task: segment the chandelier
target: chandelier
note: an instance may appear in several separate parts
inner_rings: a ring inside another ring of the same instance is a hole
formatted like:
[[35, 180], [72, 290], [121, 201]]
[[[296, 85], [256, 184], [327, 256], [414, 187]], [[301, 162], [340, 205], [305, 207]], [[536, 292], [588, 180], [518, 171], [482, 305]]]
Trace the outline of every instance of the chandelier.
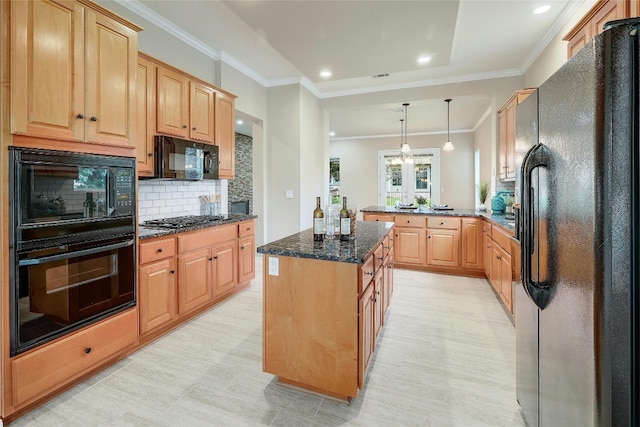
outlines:
[[449, 109], [450, 103], [453, 99], [447, 99], [443, 100], [447, 103], [447, 140], [444, 145], [443, 150], [445, 151], [449, 151], [454, 150], [454, 146], [450, 140], [449, 133], [450, 133], [449, 116]]

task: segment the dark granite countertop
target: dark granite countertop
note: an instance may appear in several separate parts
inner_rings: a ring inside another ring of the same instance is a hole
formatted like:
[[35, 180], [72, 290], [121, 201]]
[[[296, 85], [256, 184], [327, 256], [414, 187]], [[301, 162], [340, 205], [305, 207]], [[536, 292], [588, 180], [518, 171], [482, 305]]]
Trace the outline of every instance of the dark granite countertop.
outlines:
[[330, 240], [326, 239], [322, 242], [314, 242], [312, 228], [256, 248], [258, 253], [304, 258], [342, 262], [348, 263], [363, 264], [364, 260], [380, 240], [394, 224], [390, 223], [365, 221], [358, 221], [356, 228], [356, 238], [346, 242], [340, 241], [338, 237]]
[[201, 225], [197, 225], [175, 229], [171, 229], [148, 227], [141, 224], [138, 227], [138, 236], [139, 240], [143, 240], [170, 235], [212, 227], [224, 225], [232, 223], [255, 219], [258, 217], [256, 215], [238, 214], [227, 214], [224, 219], [214, 223], [208, 223]]
[[412, 209], [397, 209], [392, 207], [380, 206], [369, 206], [360, 210], [361, 212], [372, 213], [404, 214], [438, 216], [452, 216], [467, 217], [486, 218], [511, 233], [515, 233], [514, 219], [506, 219], [505, 214], [495, 214], [484, 211], [469, 209], [437, 210], [428, 209], [424, 210]]

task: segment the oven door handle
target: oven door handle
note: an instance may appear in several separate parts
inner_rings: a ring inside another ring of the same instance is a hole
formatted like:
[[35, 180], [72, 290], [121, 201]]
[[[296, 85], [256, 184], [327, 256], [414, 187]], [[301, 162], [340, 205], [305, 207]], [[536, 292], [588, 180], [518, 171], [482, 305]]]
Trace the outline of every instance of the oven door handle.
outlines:
[[44, 264], [49, 262], [53, 262], [70, 258], [89, 255], [97, 253], [126, 247], [134, 244], [134, 240], [129, 240], [109, 245], [108, 245], [66, 253], [44, 257], [38, 258], [19, 260], [19, 266], [24, 266]]

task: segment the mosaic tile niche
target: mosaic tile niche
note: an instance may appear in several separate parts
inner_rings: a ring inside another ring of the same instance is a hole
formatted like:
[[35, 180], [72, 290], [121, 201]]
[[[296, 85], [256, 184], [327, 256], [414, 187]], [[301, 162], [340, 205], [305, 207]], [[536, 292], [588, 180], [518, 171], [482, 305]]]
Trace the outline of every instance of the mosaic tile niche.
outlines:
[[228, 181], [228, 191], [229, 211], [231, 211], [231, 202], [242, 201], [249, 200], [249, 213], [253, 213], [253, 173], [252, 169], [253, 159], [253, 146], [252, 138], [243, 134], [235, 133], [235, 178]]

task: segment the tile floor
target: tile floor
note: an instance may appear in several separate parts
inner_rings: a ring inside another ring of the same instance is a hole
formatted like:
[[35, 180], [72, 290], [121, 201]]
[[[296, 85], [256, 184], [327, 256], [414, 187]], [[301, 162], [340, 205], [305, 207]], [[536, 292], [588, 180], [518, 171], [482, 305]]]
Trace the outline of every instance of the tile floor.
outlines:
[[[248, 289], [141, 350], [13, 422], [10, 426], [381, 426], [523, 426], [515, 394], [515, 340], [514, 329], [486, 280], [395, 270], [395, 291], [365, 387], [350, 406], [279, 386], [272, 375], [262, 372], [261, 341], [262, 279], [257, 277]], [[257, 271], [262, 271], [260, 258]]]

